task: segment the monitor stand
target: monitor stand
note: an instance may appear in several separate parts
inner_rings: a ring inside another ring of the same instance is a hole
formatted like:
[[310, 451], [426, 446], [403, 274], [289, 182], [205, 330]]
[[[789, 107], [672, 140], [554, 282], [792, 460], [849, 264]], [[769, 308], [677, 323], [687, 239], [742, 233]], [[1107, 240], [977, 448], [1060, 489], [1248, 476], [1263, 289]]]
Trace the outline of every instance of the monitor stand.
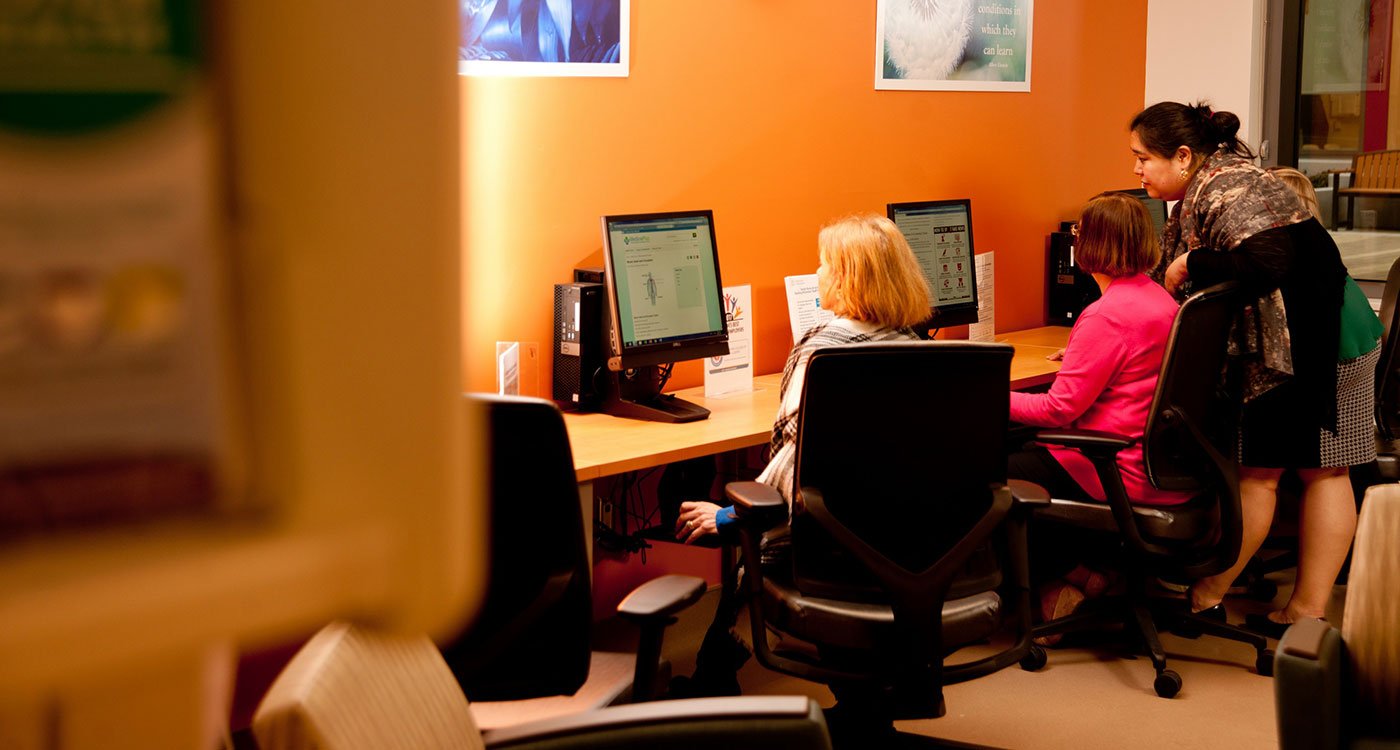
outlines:
[[658, 386], [658, 368], [654, 365], [630, 371], [631, 375], [609, 371], [605, 372], [604, 398], [599, 411], [623, 418], [675, 423], [695, 421], [707, 418], [711, 412], [707, 409], [669, 394], [660, 393]]

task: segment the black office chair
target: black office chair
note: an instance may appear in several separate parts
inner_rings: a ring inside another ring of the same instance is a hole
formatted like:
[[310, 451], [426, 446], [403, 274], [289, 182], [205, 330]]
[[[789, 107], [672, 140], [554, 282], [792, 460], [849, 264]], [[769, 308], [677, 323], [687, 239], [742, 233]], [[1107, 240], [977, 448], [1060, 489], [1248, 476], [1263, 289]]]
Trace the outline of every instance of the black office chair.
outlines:
[[1116, 535], [1122, 550], [1122, 565], [1128, 587], [1126, 595], [1087, 602], [1075, 613], [1035, 627], [1035, 635], [1050, 635], [1121, 622], [1140, 635], [1156, 671], [1154, 689], [1162, 698], [1176, 695], [1182, 684], [1180, 676], [1168, 667], [1155, 623], [1163, 622], [1183, 632], [1216, 635], [1249, 644], [1256, 649], [1256, 668], [1260, 674], [1270, 675], [1274, 659], [1263, 636], [1194, 614], [1180, 600], [1151, 597], [1148, 592], [1155, 579], [1194, 580], [1227, 570], [1238, 557], [1241, 540], [1240, 503], [1236, 464], [1223, 454], [1233, 454], [1237, 400], [1221, 392], [1220, 381], [1225, 364], [1227, 332], [1241, 305], [1235, 284], [1229, 282], [1194, 294], [1183, 303], [1173, 324], [1143, 440], [1143, 454], [1149, 480], [1159, 489], [1193, 492], [1195, 496], [1183, 504], [1168, 506], [1137, 506], [1127, 497], [1116, 464], [1116, 454], [1134, 441], [1105, 432], [1065, 430], [1040, 431], [1039, 442], [1076, 448], [1092, 461], [1107, 495], [1107, 502], [1056, 499], [1034, 511], [1035, 524], [1061, 524]]
[[[1030, 643], [1030, 609], [1023, 502], [1034, 502], [1037, 487], [1023, 483], [1016, 498], [1006, 484], [1003, 446], [1007, 425], [1011, 346], [956, 342], [864, 343], [818, 350], [811, 357], [803, 386], [796, 465], [799, 505], [791, 521], [791, 560], [761, 565], [760, 534], [788, 516], [785, 503], [773, 488], [753, 482], [730, 483], [725, 492], [735, 503], [746, 575], [743, 583], [758, 660], [767, 668], [830, 685], [839, 702], [828, 718], [841, 718], [856, 741], [891, 732], [894, 719], [940, 717], [945, 711], [941, 686], [985, 675], [1024, 659], [1031, 669], [1044, 665], [1044, 652]], [[982, 641], [1003, 629], [1012, 632], [1012, 645], [992, 655], [963, 664], [945, 665], [945, 657], [964, 646]], [[784, 641], [778, 649], [770, 647], [765, 634], [771, 631]]]
[[[638, 654], [590, 652], [592, 620], [591, 563], [587, 556], [581, 507], [567, 431], [560, 410], [550, 401], [506, 396], [467, 395], [463, 407], [483, 419], [491, 448], [487, 469], [489, 569], [484, 604], [478, 617], [461, 635], [443, 647], [443, 654], [477, 713], [478, 723], [488, 728], [538, 714], [580, 711], [620, 702], [642, 702], [654, 696], [657, 682], [667, 676], [659, 657], [663, 631], [674, 619], [673, 615], [698, 600], [706, 590], [703, 579], [687, 576], [662, 576], [638, 588], [619, 605], [619, 616], [640, 626]], [[514, 703], [549, 696], [572, 696], [571, 700], [554, 700], [550, 705]]]

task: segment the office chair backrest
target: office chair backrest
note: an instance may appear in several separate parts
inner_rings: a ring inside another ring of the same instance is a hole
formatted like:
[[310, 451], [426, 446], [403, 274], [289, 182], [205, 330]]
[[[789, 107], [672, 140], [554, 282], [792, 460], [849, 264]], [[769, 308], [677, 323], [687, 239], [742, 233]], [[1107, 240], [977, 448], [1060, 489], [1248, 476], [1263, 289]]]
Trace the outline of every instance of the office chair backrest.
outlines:
[[267, 693], [254, 716], [253, 729], [261, 750], [390, 750], [428, 748], [447, 750], [478, 750], [484, 747], [467, 702], [434, 644], [426, 637], [404, 637], [370, 632], [339, 622], [325, 627], [296, 654]]
[[[1197, 492], [1237, 492], [1233, 461], [1238, 398], [1229, 394], [1224, 380], [1229, 330], [1243, 303], [1234, 282], [1214, 286], [1191, 296], [1183, 303], [1172, 326], [1143, 440], [1144, 461], [1149, 479], [1158, 489]], [[1238, 502], [1224, 502], [1220, 502], [1221, 526], [1228, 536], [1232, 533], [1238, 546], [1239, 524]]]
[[484, 409], [490, 441], [489, 481], [490, 553], [489, 577], [482, 612], [459, 639], [444, 648], [444, 655], [472, 701], [514, 700], [575, 693], [588, 677], [592, 612], [590, 576], [579, 497], [568, 436], [560, 411], [552, 402], [536, 399], [487, 395], [467, 395], [464, 407]]
[[[805, 380], [797, 446], [796, 485], [819, 488], [828, 511], [874, 549], [907, 572], [921, 572], [931, 567], [981, 519], [992, 503], [990, 485], [1006, 481], [1004, 442], [1009, 416], [1009, 372], [1013, 349], [1006, 345], [953, 342], [902, 342], [852, 345], [819, 350], [810, 359]], [[864, 567], [824, 541], [824, 531], [800, 511], [794, 513], [792, 530], [795, 578], [799, 591], [855, 599], [885, 599]]]
[[1400, 435], [1400, 372], [1400, 356], [1396, 355], [1400, 347], [1400, 325], [1396, 325], [1395, 317], [1400, 310], [1397, 300], [1400, 296], [1400, 258], [1396, 258], [1389, 270], [1381, 299], [1380, 319], [1383, 325], [1382, 350], [1378, 364], [1375, 383], [1376, 391], [1375, 404], [1377, 424], [1383, 438], [1390, 440]]

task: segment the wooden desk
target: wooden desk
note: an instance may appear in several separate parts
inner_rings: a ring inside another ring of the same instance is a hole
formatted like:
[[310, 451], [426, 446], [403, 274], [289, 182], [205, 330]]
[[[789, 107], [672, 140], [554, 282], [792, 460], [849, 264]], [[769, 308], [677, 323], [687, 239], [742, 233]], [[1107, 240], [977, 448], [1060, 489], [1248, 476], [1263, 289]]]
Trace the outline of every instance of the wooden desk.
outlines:
[[[604, 414], [565, 414], [578, 481], [589, 484], [599, 478], [767, 443], [778, 408], [781, 372], [754, 377], [755, 391], [721, 398], [705, 398], [703, 385], [675, 392], [677, 396], [712, 410], [709, 419], [683, 424], [670, 424], [624, 419]], [[998, 335], [997, 340], [1017, 347], [1011, 368], [1011, 388], [1026, 388], [1051, 382], [1060, 365], [1045, 358], [1065, 345], [1070, 328], [1053, 326]]]

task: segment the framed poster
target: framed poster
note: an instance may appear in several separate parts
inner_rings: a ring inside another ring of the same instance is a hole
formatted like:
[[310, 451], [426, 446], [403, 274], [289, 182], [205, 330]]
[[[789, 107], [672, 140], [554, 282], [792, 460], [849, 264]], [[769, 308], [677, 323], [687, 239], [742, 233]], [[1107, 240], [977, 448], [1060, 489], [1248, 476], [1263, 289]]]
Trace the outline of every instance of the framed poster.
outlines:
[[877, 34], [875, 56], [875, 89], [880, 90], [942, 90], [1030, 92], [1031, 57], [1032, 0], [877, 0]]
[[569, 76], [624, 77], [628, 75], [629, 20], [630, 0], [459, 0], [461, 16], [461, 37], [459, 49], [459, 74], [475, 76]]

